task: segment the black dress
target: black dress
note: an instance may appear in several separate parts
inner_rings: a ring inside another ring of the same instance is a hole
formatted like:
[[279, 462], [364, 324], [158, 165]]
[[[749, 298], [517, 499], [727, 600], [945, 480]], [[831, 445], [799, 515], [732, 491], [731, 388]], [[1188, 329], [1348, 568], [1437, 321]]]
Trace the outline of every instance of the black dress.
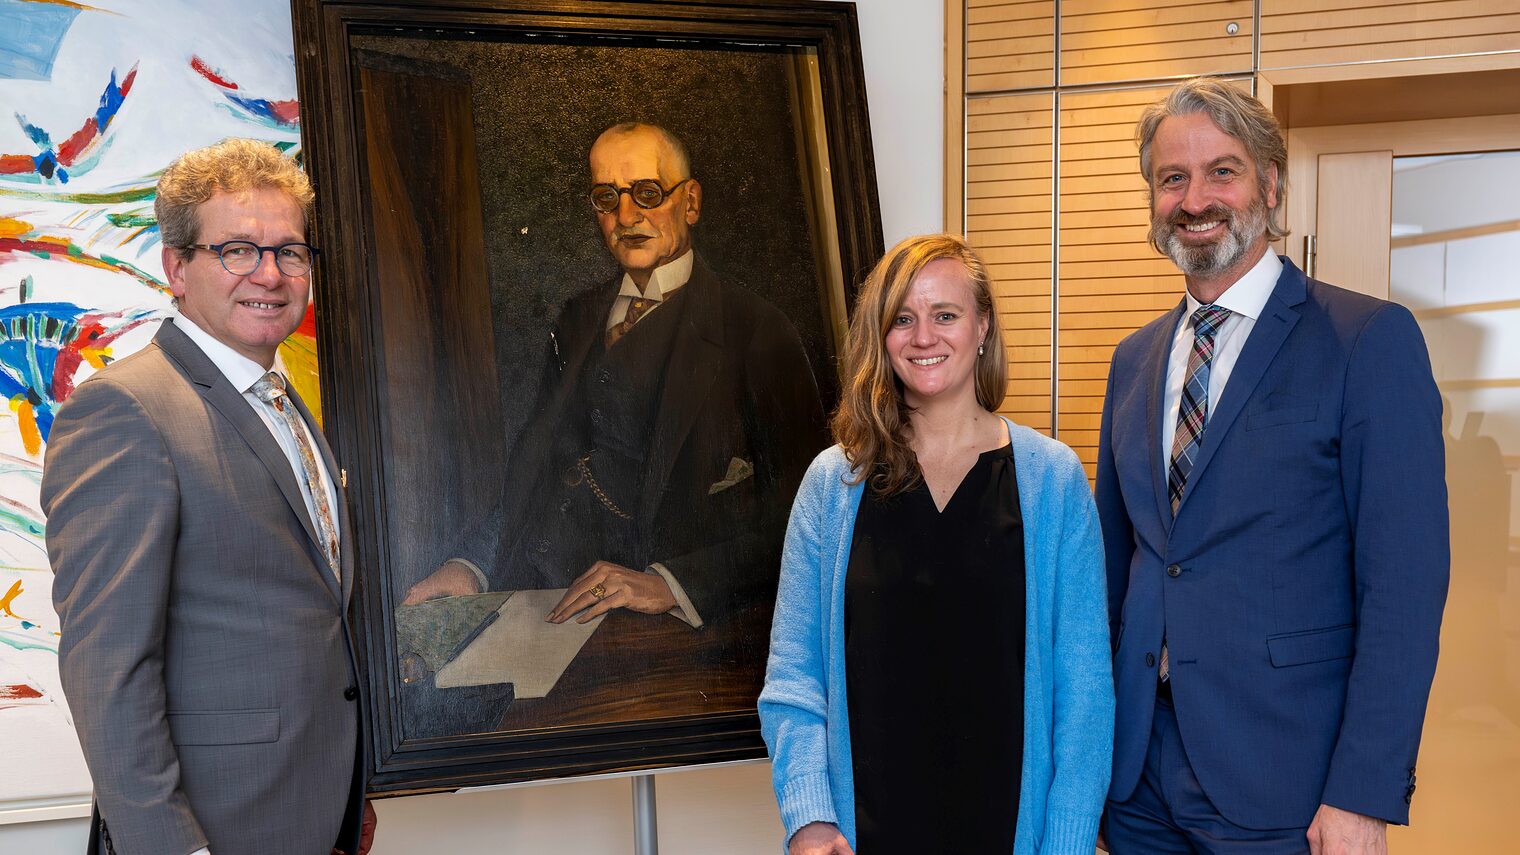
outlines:
[[941, 852], [1007, 855], [1014, 847], [1022, 764], [1025, 602], [1024, 536], [1011, 445], [982, 454], [940, 513], [926, 485], [884, 500], [866, 488], [855, 523], [845, 591], [845, 652], [858, 845], [860, 855]]

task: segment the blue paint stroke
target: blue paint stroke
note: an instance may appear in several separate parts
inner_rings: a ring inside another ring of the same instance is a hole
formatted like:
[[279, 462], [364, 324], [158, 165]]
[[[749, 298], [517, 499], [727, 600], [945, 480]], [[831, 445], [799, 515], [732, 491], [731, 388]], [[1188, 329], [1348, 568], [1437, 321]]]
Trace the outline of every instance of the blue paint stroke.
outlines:
[[33, 641], [29, 638], [8, 632], [0, 632], [0, 644], [4, 644], [19, 651], [32, 650], [40, 650], [57, 653], [57, 644]]
[[0, 79], [32, 80], [43, 81], [50, 79], [55, 59], [64, 38], [80, 10], [61, 6], [12, 0], [0, 0], [0, 18], [6, 22], [0, 30]]
[[[152, 311], [145, 309], [114, 313], [94, 311], [66, 302], [22, 303], [0, 308], [0, 397], [6, 400], [23, 399], [31, 406], [42, 441], [47, 441], [56, 411], [73, 387], [73, 374], [80, 366], [83, 349], [104, 347], [123, 333], [152, 316]], [[59, 376], [59, 358], [63, 357], [63, 376]], [[10, 527], [0, 521], [0, 531]], [[0, 520], [6, 515], [0, 505]]]

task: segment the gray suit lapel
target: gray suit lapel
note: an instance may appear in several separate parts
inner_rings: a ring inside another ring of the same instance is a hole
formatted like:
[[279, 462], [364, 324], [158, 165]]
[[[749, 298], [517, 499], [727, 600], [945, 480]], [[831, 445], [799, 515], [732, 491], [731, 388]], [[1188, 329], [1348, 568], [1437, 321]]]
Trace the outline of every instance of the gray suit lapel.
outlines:
[[[338, 525], [341, 584], [341, 600], [346, 608], [352, 590], [353, 564], [351, 532], [341, 474], [331, 450], [319, 425], [299, 394], [292, 387], [287, 390], [287, 394], [310, 429], [328, 475], [334, 482], [338, 505], [333, 510], [337, 517], [336, 521]], [[333, 581], [331, 574], [326, 574], [329, 582]]]
[[[164, 322], [155, 338], [155, 342], [168, 357], [179, 365], [204, 399], [229, 422], [267, 469], [306, 532], [318, 555], [322, 555], [321, 540], [310, 517], [290, 464], [267, 427], [250, 405], [232, 385], [204, 352], [169, 320]], [[323, 568], [328, 590], [337, 598], [338, 593], [331, 581], [332, 574]]]

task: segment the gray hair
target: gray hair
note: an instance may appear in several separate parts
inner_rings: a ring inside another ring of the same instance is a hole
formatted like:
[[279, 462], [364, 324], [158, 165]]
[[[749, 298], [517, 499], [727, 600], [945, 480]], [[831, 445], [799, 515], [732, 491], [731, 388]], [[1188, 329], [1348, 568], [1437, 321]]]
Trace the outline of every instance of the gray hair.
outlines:
[[1204, 114], [1224, 133], [1240, 141], [1257, 166], [1257, 177], [1264, 197], [1268, 185], [1267, 164], [1276, 164], [1276, 204], [1267, 219], [1266, 230], [1269, 241], [1283, 238], [1290, 232], [1281, 221], [1287, 186], [1287, 148], [1278, 120], [1258, 99], [1225, 81], [1211, 77], [1198, 77], [1186, 81], [1173, 88], [1168, 95], [1147, 107], [1136, 125], [1136, 141], [1139, 147], [1140, 170], [1147, 185], [1147, 191], [1153, 202], [1154, 190], [1151, 169], [1151, 149], [1156, 132], [1164, 119], [1174, 116]]

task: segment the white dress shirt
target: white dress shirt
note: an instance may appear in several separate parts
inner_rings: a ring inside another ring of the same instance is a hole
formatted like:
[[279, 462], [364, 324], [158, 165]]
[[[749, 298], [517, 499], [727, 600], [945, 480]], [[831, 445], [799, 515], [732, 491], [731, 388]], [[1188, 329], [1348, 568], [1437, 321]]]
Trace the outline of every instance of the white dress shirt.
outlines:
[[[206, 355], [257, 413], [276, 441], [291, 467], [311, 521], [316, 525], [317, 510], [306, 479], [297, 442], [284, 419], [274, 409], [272, 405], [261, 400], [251, 391], [251, 387], [266, 374], [267, 370], [210, 335], [184, 316], [178, 316], [174, 322]], [[327, 494], [329, 507], [334, 509], [333, 522], [335, 529], [339, 526], [337, 491], [312, 433], [312, 427], [302, 419], [298, 419], [314, 454], [322, 486]], [[277, 355], [272, 369], [288, 379], [284, 366]], [[341, 541], [343, 533], [335, 531]]]
[[[1245, 274], [1221, 294], [1214, 304], [1232, 311], [1216, 333], [1208, 387], [1208, 405], [1204, 421], [1211, 419], [1233, 369], [1257, 320], [1276, 285], [1284, 265], [1269, 246], [1262, 258]], [[1167, 369], [1163, 415], [1161, 460], [1163, 481], [1167, 478], [1183, 386], [1186, 380], [1187, 365], [1196, 334], [1188, 319], [1203, 305], [1189, 291], [1185, 297], [1185, 308], [1174, 332]]]
[[641, 291], [627, 272], [622, 277], [618, 294], [610, 309], [605, 329], [610, 330], [625, 319], [629, 306], [634, 299], [652, 300], [655, 305], [646, 310], [641, 319], [661, 306], [663, 302], [689, 281], [694, 265], [694, 250], [689, 248], [683, 255], [653, 270], [645, 288]]

